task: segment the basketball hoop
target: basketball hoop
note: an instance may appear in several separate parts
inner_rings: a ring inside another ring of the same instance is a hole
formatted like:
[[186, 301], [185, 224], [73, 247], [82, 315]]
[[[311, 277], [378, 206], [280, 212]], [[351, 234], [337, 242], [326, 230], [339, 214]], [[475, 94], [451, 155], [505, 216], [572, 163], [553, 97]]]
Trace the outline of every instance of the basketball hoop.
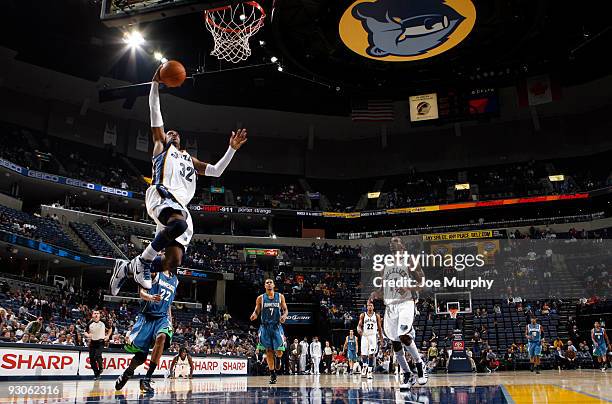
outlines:
[[454, 308], [450, 308], [452, 309], [449, 309], [450, 317], [453, 319], [457, 319], [458, 309]]
[[204, 17], [207, 29], [211, 32], [214, 42], [214, 47], [210, 54], [215, 56], [220, 60], [225, 60], [234, 63], [246, 60], [251, 55], [251, 51], [249, 43], [250, 37], [257, 33], [259, 29], [263, 26], [266, 15], [265, 11], [261, 5], [255, 1], [248, 1], [233, 5], [229, 5], [204, 11]]

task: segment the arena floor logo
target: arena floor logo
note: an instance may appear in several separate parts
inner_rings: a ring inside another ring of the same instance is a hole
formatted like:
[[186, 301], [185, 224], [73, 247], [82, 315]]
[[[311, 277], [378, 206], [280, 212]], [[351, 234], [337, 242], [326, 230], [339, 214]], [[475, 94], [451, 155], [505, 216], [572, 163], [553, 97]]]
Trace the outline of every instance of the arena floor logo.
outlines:
[[447, 51], [462, 42], [473, 29], [476, 21], [476, 9], [471, 0], [417, 0], [413, 1], [399, 0], [357, 0], [344, 12], [339, 24], [340, 37], [347, 47], [361, 56], [377, 60], [403, 62], [429, 58]]

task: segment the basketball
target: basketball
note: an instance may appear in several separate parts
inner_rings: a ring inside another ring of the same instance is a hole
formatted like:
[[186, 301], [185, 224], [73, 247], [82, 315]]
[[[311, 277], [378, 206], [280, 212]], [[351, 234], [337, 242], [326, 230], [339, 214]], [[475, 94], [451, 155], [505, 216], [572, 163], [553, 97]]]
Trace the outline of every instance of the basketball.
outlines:
[[160, 81], [169, 87], [180, 87], [183, 83], [186, 77], [186, 72], [184, 67], [181, 63], [177, 61], [172, 60], [163, 64], [160, 73]]

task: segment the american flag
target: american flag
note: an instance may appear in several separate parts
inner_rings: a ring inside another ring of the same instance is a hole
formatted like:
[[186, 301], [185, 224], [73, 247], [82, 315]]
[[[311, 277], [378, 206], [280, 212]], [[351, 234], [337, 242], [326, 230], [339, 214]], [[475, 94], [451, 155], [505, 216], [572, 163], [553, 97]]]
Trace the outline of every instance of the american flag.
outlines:
[[353, 121], [394, 121], [394, 110], [392, 100], [353, 100], [351, 107], [351, 117]]

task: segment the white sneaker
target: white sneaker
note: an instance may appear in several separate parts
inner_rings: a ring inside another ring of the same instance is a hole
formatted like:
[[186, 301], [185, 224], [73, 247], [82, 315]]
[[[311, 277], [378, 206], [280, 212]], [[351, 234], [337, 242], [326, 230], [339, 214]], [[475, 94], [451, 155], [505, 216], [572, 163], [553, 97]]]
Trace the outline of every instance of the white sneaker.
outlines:
[[427, 383], [428, 379], [428, 374], [423, 362], [418, 362], [417, 364], [416, 362], [417, 374], [417, 382], [419, 385], [423, 385]]
[[143, 288], [147, 290], [151, 289], [152, 285], [151, 274], [151, 263], [146, 261], [142, 260], [140, 256], [136, 256], [130, 263], [133, 271], [133, 276], [135, 281]]
[[111, 295], [116, 296], [127, 279], [128, 277], [128, 271], [129, 261], [120, 259], [116, 259], [109, 287]]

